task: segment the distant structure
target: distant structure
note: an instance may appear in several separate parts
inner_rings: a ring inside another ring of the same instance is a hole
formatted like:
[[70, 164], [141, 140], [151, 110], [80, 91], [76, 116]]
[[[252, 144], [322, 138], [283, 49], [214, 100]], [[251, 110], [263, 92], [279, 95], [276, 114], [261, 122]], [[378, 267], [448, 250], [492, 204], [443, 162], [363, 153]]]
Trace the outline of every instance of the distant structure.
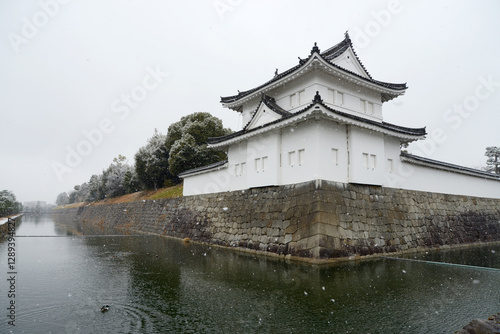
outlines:
[[23, 213], [40, 213], [47, 212], [54, 207], [56, 206], [49, 204], [48, 204], [44, 201], [31, 201], [27, 202], [23, 202]]
[[184, 196], [248, 189], [257, 187], [293, 184], [314, 180], [323, 180], [425, 191], [495, 198], [500, 198], [500, 178], [493, 174], [408, 154], [401, 151], [402, 145], [425, 138], [426, 128], [410, 128], [384, 122], [382, 108], [383, 103], [403, 95], [407, 88], [406, 83], [391, 83], [375, 80], [368, 72], [356, 54], [347, 32], [343, 41], [322, 52], [315, 43], [307, 58], [300, 58], [297, 65], [280, 73], [276, 71], [270, 80], [255, 88], [240, 92], [236, 95], [221, 98], [222, 105], [241, 114], [244, 128], [230, 135], [208, 139], [209, 147], [225, 151], [229, 157], [226, 161], [187, 171], [179, 175], [184, 181]]

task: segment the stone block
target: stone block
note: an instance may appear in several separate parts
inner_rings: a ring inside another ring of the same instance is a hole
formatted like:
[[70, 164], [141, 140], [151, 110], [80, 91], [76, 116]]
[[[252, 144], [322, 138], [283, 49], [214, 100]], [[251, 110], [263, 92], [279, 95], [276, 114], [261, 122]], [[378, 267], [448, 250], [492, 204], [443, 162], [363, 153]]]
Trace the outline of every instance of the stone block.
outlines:
[[292, 234], [296, 232], [298, 228], [297, 224], [293, 224], [289, 225], [285, 230], [285, 233], [290, 234]]

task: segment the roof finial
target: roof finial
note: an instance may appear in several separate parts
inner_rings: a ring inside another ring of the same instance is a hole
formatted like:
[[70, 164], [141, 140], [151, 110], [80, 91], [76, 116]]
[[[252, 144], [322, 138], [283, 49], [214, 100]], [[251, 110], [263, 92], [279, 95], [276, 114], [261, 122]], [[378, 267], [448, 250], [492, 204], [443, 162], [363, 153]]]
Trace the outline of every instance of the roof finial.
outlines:
[[317, 53], [319, 54], [320, 53], [320, 49], [317, 47], [317, 43], [315, 41], [314, 46], [311, 51], [311, 55], [316, 52]]
[[350, 44], [352, 44], [348, 31], [346, 31], [345, 34], [345, 40]]
[[322, 103], [323, 101], [319, 93], [319, 91], [316, 91], [316, 93], [313, 100], [313, 103]]
[[273, 75], [277, 76], [278, 74], [278, 70], [276, 67], [275, 74]]

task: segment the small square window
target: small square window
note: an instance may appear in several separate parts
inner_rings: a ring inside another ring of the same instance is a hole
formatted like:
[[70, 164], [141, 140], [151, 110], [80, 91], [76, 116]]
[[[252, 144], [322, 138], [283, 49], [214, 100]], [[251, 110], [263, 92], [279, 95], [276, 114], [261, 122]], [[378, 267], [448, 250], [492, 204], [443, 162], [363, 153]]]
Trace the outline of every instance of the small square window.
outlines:
[[260, 158], [256, 158], [255, 161], [255, 171], [258, 173], [260, 170], [261, 165], [260, 167], [261, 161], [260, 161], [261, 159]]
[[369, 154], [367, 153], [363, 153], [363, 165], [364, 167], [369, 168]]
[[338, 165], [338, 149], [334, 148], [331, 149], [332, 153], [332, 158], [333, 164]]
[[301, 165], [305, 162], [305, 149], [302, 149], [298, 150], [298, 164]]
[[295, 165], [296, 153], [295, 151], [292, 151], [288, 153], [288, 161], [290, 166], [291, 166]]
[[261, 168], [262, 166], [262, 171], [265, 171], [267, 167], [267, 163], [268, 157], [266, 156], [264, 157], [262, 157], [262, 164]]
[[371, 154], [370, 156], [371, 168], [374, 169], [376, 168], [376, 155]]

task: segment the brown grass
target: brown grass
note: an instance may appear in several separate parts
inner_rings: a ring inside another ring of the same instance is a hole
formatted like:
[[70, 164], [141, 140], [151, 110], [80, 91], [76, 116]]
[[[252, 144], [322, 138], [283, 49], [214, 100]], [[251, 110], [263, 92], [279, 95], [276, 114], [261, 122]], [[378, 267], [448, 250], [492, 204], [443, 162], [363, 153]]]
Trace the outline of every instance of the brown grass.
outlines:
[[107, 198], [103, 200], [94, 202], [84, 202], [74, 203], [62, 206], [55, 207], [56, 209], [67, 208], [72, 208], [84, 206], [89, 205], [98, 205], [111, 204], [132, 202], [146, 200], [152, 200], [166, 198], [173, 198], [182, 197], [183, 187], [184, 185], [181, 184], [170, 187], [161, 188], [157, 190], [149, 190], [141, 191], [117, 197], [111, 198]]

